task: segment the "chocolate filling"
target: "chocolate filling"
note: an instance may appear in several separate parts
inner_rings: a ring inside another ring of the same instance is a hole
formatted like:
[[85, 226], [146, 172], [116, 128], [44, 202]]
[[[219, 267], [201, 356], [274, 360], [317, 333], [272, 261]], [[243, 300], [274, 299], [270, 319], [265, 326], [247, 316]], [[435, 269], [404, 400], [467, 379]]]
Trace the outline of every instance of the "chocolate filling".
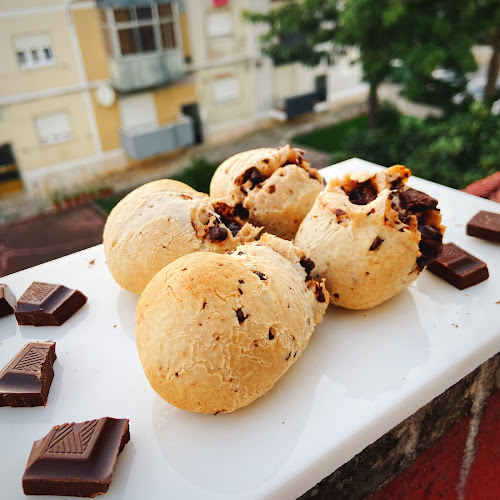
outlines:
[[317, 282], [316, 285], [316, 291], [315, 289], [316, 300], [320, 303], [324, 303], [326, 299], [325, 298], [323, 291], [321, 287]]
[[245, 322], [246, 318], [250, 315], [244, 315], [241, 308], [237, 310], [235, 310], [238, 321], [241, 324], [244, 320]]
[[[214, 209], [219, 216], [221, 221], [231, 232], [234, 237], [237, 234], [243, 225], [237, 218], [237, 211], [241, 212], [244, 211], [248, 213], [239, 203], [235, 208], [223, 202], [214, 202]], [[239, 204], [241, 208], [237, 208]]]
[[257, 271], [253, 271], [253, 273], [257, 275], [260, 279], [260, 280], [264, 281], [267, 280], [267, 279], [264, 273]]
[[365, 205], [376, 199], [377, 195], [377, 191], [375, 187], [371, 184], [370, 180], [361, 183], [357, 184], [358, 185], [347, 194], [351, 202], [352, 203], [358, 205]]
[[379, 246], [383, 243], [381, 242], [385, 241], [377, 236], [372, 243], [369, 249], [371, 251], [373, 251], [379, 248]]
[[438, 201], [430, 196], [420, 191], [416, 190], [412, 188], [408, 188], [399, 192], [399, 197], [402, 208], [409, 211], [414, 213], [430, 209], [434, 209], [437, 207]]
[[315, 264], [310, 258], [303, 256], [300, 260], [300, 264], [305, 270], [308, 275], [309, 275], [312, 270], [315, 266]]
[[419, 225], [418, 229], [421, 234], [421, 239], [419, 244], [419, 248], [422, 254], [422, 256], [417, 259], [417, 264], [421, 269], [426, 266], [437, 257], [440, 255], [443, 249], [442, 236], [439, 230], [429, 225]]
[[217, 222], [214, 226], [210, 227], [209, 232], [209, 238], [213, 241], [223, 241], [227, 238], [228, 234], [228, 230], [224, 227], [220, 226]]

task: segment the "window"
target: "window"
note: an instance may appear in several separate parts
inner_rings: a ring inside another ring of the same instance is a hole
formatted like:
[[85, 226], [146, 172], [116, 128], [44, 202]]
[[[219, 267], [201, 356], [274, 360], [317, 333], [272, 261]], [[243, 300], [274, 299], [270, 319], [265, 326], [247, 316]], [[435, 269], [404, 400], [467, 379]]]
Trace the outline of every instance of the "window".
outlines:
[[52, 144], [65, 141], [72, 139], [73, 134], [68, 114], [65, 112], [57, 112], [36, 117], [35, 121], [41, 144]]
[[230, 11], [224, 11], [222, 12], [213, 12], [208, 15], [208, 33], [209, 37], [213, 38], [217, 38], [231, 36], [233, 33], [232, 17]]
[[14, 44], [18, 66], [23, 69], [30, 68], [48, 66], [55, 63], [52, 46], [50, 38], [47, 34], [34, 35], [18, 36], [14, 37]]
[[148, 6], [134, 6], [111, 9], [108, 16], [101, 8], [101, 19], [108, 53], [112, 53], [111, 39], [113, 35], [113, 31], [117, 33], [118, 49], [121, 55], [125, 56], [134, 54], [154, 52], [173, 49], [178, 46], [175, 21], [176, 14], [175, 9], [171, 3], [163, 4], [152, 3]]
[[123, 127], [137, 132], [142, 131], [151, 130], [157, 127], [158, 122], [154, 97], [150, 91], [146, 93], [142, 93], [126, 96], [122, 96], [119, 100], [119, 106], [122, 124]]
[[225, 78], [220, 78], [214, 81], [213, 88], [213, 96], [215, 102], [225, 102], [234, 100], [239, 97], [239, 89], [238, 80], [234, 77], [223, 77]]

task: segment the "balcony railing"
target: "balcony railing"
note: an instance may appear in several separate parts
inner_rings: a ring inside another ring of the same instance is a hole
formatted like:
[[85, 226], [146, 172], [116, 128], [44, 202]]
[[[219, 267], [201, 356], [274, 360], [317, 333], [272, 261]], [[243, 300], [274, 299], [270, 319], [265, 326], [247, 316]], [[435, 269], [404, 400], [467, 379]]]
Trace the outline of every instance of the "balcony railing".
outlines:
[[193, 122], [192, 118], [184, 115], [182, 115], [178, 121], [159, 126], [153, 126], [149, 125], [132, 127], [125, 127], [120, 130], [120, 136], [123, 149], [128, 156], [135, 159], [141, 159], [165, 153], [181, 147], [193, 145], [195, 141]]
[[140, 54], [116, 59], [110, 57], [108, 61], [111, 75], [111, 83], [116, 90], [123, 93], [154, 87], [176, 80], [184, 78], [185, 74], [184, 59], [181, 49], [174, 49], [164, 52], [157, 52], [150, 54]]

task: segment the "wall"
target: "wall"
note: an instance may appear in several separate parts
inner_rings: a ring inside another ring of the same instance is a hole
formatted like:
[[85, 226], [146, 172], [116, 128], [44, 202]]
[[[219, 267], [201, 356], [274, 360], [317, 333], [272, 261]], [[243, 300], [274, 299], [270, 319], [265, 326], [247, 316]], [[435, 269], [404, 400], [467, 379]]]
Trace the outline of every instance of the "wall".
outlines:
[[105, 79], [109, 79], [109, 73], [105, 45], [99, 16], [99, 12], [97, 8], [90, 9], [72, 9], [72, 13], [75, 27], [79, 41], [80, 49], [87, 78], [89, 81]]
[[[83, 97], [80, 93], [74, 93], [61, 96], [10, 105], [3, 107], [3, 118], [0, 122], [0, 136], [3, 142], [12, 143], [16, 159], [21, 170], [29, 171], [42, 167], [65, 162], [95, 154], [90, 126], [87, 118], [86, 107]], [[51, 144], [41, 144], [35, 122], [36, 116], [59, 111], [64, 111], [68, 113], [73, 133], [73, 138], [67, 141]]]
[[177, 85], [159, 89], [154, 91], [154, 95], [159, 125], [178, 120], [181, 111], [181, 107], [186, 104], [190, 104], [197, 101], [196, 89], [193, 82], [188, 81], [180, 83]]
[[[17, 94], [41, 91], [49, 88], [75, 85], [79, 83], [77, 70], [68, 29], [66, 25], [67, 19], [64, 10], [55, 12], [41, 12], [35, 15], [22, 15], [0, 18], [0, 45], [3, 49], [0, 53], [0, 96], [4, 97]], [[19, 68], [16, 57], [16, 52], [14, 46], [14, 36], [19, 35], [39, 34], [44, 33], [50, 35], [55, 61], [53, 65], [44, 67], [23, 69]]]

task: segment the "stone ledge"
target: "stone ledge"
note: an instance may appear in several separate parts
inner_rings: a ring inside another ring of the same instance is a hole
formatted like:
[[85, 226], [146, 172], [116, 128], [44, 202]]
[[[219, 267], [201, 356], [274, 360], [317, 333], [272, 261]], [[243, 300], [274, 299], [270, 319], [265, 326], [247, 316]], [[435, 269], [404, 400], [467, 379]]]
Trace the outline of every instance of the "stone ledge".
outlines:
[[475, 416], [480, 419], [485, 402], [500, 389], [500, 354], [497, 354], [476, 369], [372, 444], [300, 497], [299, 500], [332, 500], [359, 500], [364, 499], [375, 493], [395, 477], [410, 467], [420, 455], [427, 450], [449, 431], [458, 422], [468, 415]]

